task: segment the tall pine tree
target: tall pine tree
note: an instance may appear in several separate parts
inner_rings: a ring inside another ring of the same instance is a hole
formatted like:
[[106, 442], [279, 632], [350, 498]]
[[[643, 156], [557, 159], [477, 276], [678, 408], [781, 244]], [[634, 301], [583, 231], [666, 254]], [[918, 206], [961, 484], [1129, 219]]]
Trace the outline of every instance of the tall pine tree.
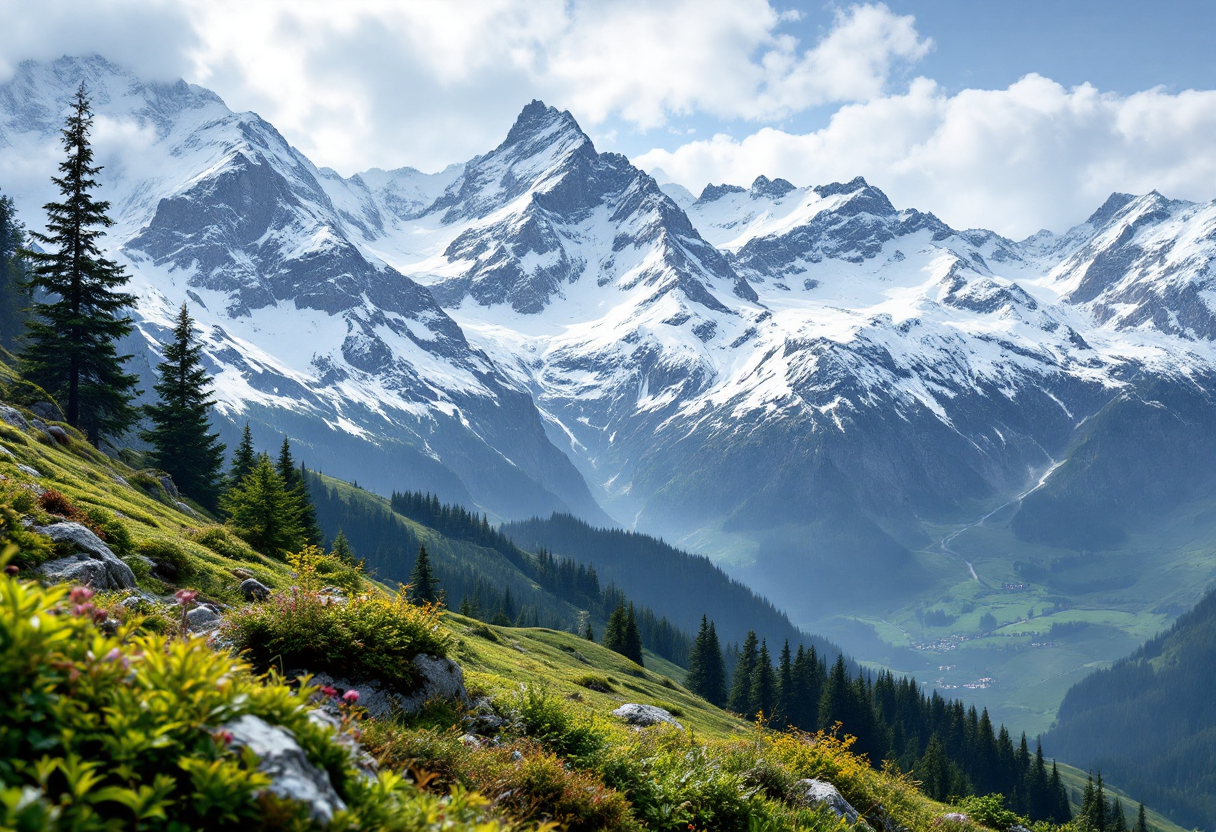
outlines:
[[0, 346], [10, 350], [15, 349], [18, 340], [24, 332], [28, 314], [26, 310], [30, 302], [27, 284], [28, 274], [28, 265], [23, 252], [25, 245], [25, 231], [17, 216], [13, 200], [7, 196], [0, 196]]
[[164, 348], [164, 360], [157, 369], [159, 379], [154, 388], [158, 396], [157, 402], [144, 408], [153, 426], [142, 433], [142, 438], [151, 444], [154, 464], [168, 473], [180, 490], [213, 511], [218, 504], [224, 447], [218, 440], [218, 434], [210, 433], [209, 411], [213, 403], [208, 391], [211, 383], [200, 361], [201, 348], [194, 334], [193, 320], [183, 302], [171, 340]]
[[751, 704], [751, 682], [758, 660], [758, 640], [754, 631], [749, 631], [746, 637], [734, 670], [729, 701], [729, 707], [737, 713], [750, 717], [755, 714], [747, 714]]
[[93, 165], [93, 151], [88, 138], [94, 117], [82, 82], [61, 137], [68, 157], [58, 168], [62, 175], [51, 179], [62, 195], [62, 201], [45, 204], [47, 233], [31, 234], [44, 250], [24, 252], [33, 265], [30, 287], [45, 292], [51, 300], [33, 304], [34, 318], [27, 322], [27, 341], [21, 354], [23, 374], [58, 399], [70, 424], [85, 431], [93, 445], [104, 435], [117, 436], [125, 432], [138, 416], [133, 404], [137, 376], [123, 372], [123, 363], [131, 356], [119, 356], [115, 341], [132, 333], [132, 319], [125, 314], [136, 303], [133, 295], [119, 291], [128, 279], [120, 265], [103, 257], [98, 241], [113, 222], [107, 215], [110, 203], [92, 198], [99, 166]]
[[720, 645], [712, 623], [703, 615], [699, 631], [689, 655], [689, 664], [685, 683], [687, 688], [715, 705], [724, 705], [726, 700], [724, 664]]
[[439, 586], [439, 581], [436, 577], [431, 566], [429, 556], [424, 545], [420, 545], [419, 552], [408, 580], [410, 588], [409, 593], [411, 599], [416, 603], [436, 603], [440, 601]]
[[298, 550], [304, 543], [295, 502], [289, 496], [278, 473], [266, 454], [260, 454], [257, 459], [252, 471], [222, 497], [220, 506], [229, 516], [239, 535], [258, 551], [268, 555], [281, 556], [285, 553]]
[[253, 444], [249, 422], [247, 420], [243, 428], [241, 440], [234, 452], [229, 475], [229, 487], [237, 487], [242, 480], [252, 472], [257, 462]]
[[306, 472], [302, 467], [297, 469], [291, 451], [289, 439], [285, 435], [277, 462], [277, 469], [286, 490], [295, 505], [304, 542], [308, 544], [319, 545], [324, 538], [317, 521], [315, 508], [307, 488]]
[[622, 654], [640, 666], [644, 666], [642, 651], [642, 645], [636, 619], [634, 606], [632, 601], [629, 605], [625, 626], [624, 639]]

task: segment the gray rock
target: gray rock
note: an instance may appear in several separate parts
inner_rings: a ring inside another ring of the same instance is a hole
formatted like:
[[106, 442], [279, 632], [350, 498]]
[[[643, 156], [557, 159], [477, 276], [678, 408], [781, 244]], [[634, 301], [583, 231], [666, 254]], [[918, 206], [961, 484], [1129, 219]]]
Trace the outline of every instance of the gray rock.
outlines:
[[644, 727], [660, 724], [670, 724], [682, 730], [683, 726], [665, 709], [651, 705], [631, 703], [621, 706], [612, 712], [613, 716], [617, 717], [632, 725]]
[[69, 435], [65, 429], [57, 425], [49, 425], [45, 427], [45, 432], [60, 445], [66, 445], [70, 444], [70, 439]]
[[0, 419], [11, 426], [23, 430], [29, 430], [29, 424], [21, 413], [14, 408], [4, 405], [0, 405]]
[[179, 500], [175, 502], [175, 507], [186, 514], [197, 518], [202, 516], [187, 504]]
[[835, 786], [826, 781], [818, 779], [805, 779], [797, 782], [797, 786], [801, 789], [804, 798], [812, 805], [824, 805], [838, 817], [844, 820], [850, 825], [856, 824], [860, 817], [859, 813], [840, 793]]
[[969, 816], [964, 813], [957, 812], [950, 812], [943, 815], [941, 819], [948, 822], [961, 824], [970, 822]]
[[0, 445], [0, 455], [6, 456], [10, 458], [15, 458], [14, 454], [8, 449]]
[[358, 702], [373, 718], [383, 718], [396, 713], [416, 714], [429, 700], [436, 699], [457, 702], [466, 707], [471, 703], [463, 683], [463, 673], [460, 667], [450, 659], [419, 655], [412, 662], [419, 675], [419, 687], [409, 696], [389, 690], [373, 680], [355, 683], [348, 680], [333, 677], [323, 672], [314, 674], [312, 684], [320, 686], [328, 685], [341, 690], [356, 689], [360, 696]]
[[247, 600], [256, 601], [266, 600], [270, 595], [270, 589], [252, 577], [243, 581], [238, 588], [241, 593]]
[[29, 421], [30, 427], [38, 431], [46, 437], [54, 445], [57, 441], [54, 436], [50, 433], [47, 425], [39, 419], [33, 419]]
[[310, 762], [292, 733], [281, 727], [270, 725], [256, 716], [247, 715], [220, 726], [232, 734], [231, 746], [235, 749], [248, 748], [259, 757], [258, 770], [273, 778], [268, 790], [279, 797], [308, 805], [312, 819], [327, 824], [336, 812], [346, 809], [345, 803], [334, 789], [327, 773]]
[[28, 475], [39, 478], [43, 476], [38, 470], [24, 464], [18, 464], [17, 468]]
[[75, 554], [70, 556], [45, 562], [38, 567], [38, 572], [53, 582], [66, 583], [90, 587], [96, 590], [109, 590], [113, 588], [105, 562], [83, 554]]
[[[90, 585], [96, 589], [128, 589], [136, 586], [135, 575], [129, 566], [116, 556], [92, 531], [80, 524], [72, 522], [62, 522], [34, 529], [57, 542], [68, 542], [80, 553], [102, 564], [104, 568], [104, 583], [97, 579]], [[78, 559], [71, 564], [64, 563], [69, 557], [44, 564], [39, 568], [44, 574], [57, 580], [75, 580], [75, 575], [87, 573], [96, 578], [98, 574], [95, 567], [82, 567]]]
[[208, 632], [218, 628], [222, 622], [221, 616], [209, 606], [198, 606], [189, 610], [186, 615], [188, 629], [193, 632]]
[[171, 477], [167, 474], [162, 474], [159, 478], [159, 483], [172, 500], [179, 500], [181, 495]]
[[46, 421], [59, 422], [65, 421], [64, 414], [54, 405], [49, 402], [42, 401], [31, 405], [29, 409], [34, 415]]

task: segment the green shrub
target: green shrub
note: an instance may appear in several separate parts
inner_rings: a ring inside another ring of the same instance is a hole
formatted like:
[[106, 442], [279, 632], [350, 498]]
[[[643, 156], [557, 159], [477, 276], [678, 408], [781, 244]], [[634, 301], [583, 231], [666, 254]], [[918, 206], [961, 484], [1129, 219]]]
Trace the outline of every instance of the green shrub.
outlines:
[[585, 674], [574, 679], [575, 684], [597, 692], [605, 693], [614, 692], [616, 687], [609, 681], [607, 677], [593, 674]]
[[1004, 832], [1014, 825], [1026, 826], [1028, 822], [1006, 807], [1003, 794], [990, 794], [983, 796], [970, 796], [960, 800], [956, 807], [973, 822], [989, 828]]
[[27, 529], [21, 524], [21, 511], [14, 508], [15, 504], [24, 504], [25, 494], [32, 499], [32, 494], [19, 486], [14, 486], [4, 483], [0, 490], [0, 545], [7, 540], [14, 548], [10, 558], [15, 565], [26, 568], [32, 568], [47, 560], [53, 551], [50, 540], [44, 536]]
[[419, 654], [447, 656], [447, 641], [439, 626], [440, 609], [433, 606], [416, 606], [400, 593], [396, 597], [360, 596], [341, 604], [319, 592], [316, 560], [325, 556], [315, 547], [307, 547], [303, 553], [289, 556], [289, 562], [295, 567], [299, 586], [273, 596], [269, 602], [246, 607], [230, 615], [225, 625], [226, 636], [259, 668], [279, 667], [285, 670], [323, 671], [355, 682], [376, 680], [399, 692], [410, 693], [416, 685], [416, 670], [411, 662]]
[[495, 704], [509, 720], [513, 730], [540, 743], [559, 756], [582, 760], [590, 759], [605, 747], [607, 738], [604, 731], [599, 728], [585, 712], [574, 712], [569, 705], [545, 691], [541, 686], [521, 685], [505, 702], [501, 701]]
[[195, 573], [195, 566], [191, 558], [179, 544], [169, 540], [152, 538], [140, 542], [135, 546], [137, 553], [152, 560], [158, 565], [154, 571], [155, 575], [171, 582], [177, 582]]

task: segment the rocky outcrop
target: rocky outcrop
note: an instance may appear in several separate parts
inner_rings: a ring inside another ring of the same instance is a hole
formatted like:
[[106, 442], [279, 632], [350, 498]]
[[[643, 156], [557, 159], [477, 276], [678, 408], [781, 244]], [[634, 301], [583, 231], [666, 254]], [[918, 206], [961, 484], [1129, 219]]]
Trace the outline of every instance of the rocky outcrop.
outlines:
[[69, 544], [76, 550], [76, 554], [43, 563], [37, 571], [54, 582], [70, 582], [88, 586], [100, 590], [132, 589], [136, 584], [135, 575], [129, 566], [117, 557], [107, 545], [93, 532], [81, 524], [72, 522], [62, 522], [34, 529], [56, 542]]
[[256, 579], [251, 577], [241, 582], [238, 588], [239, 591], [244, 598], [251, 601], [263, 601], [270, 597], [270, 589]]
[[292, 733], [284, 728], [270, 725], [259, 717], [248, 715], [221, 725], [221, 729], [231, 734], [230, 747], [236, 750], [248, 748], [259, 758], [258, 770], [271, 777], [269, 791], [278, 797], [299, 802], [307, 806], [313, 819], [322, 823], [328, 823], [338, 811], [345, 810], [346, 805], [334, 789], [327, 772], [312, 764]]
[[860, 814], [841, 794], [834, 785], [826, 781], [818, 779], [805, 779], [797, 782], [797, 786], [802, 792], [803, 797], [809, 804], [817, 806], [822, 805], [826, 807], [835, 815], [851, 826], [855, 825], [860, 819]]
[[670, 724], [682, 730], [683, 726], [665, 709], [651, 705], [631, 703], [623, 705], [612, 711], [612, 715], [631, 725], [641, 727], [647, 727], [660, 724]]
[[415, 690], [408, 696], [386, 688], [373, 680], [357, 683], [321, 672], [313, 675], [312, 684], [333, 687], [339, 690], [357, 689], [359, 695], [358, 703], [374, 718], [382, 718], [395, 713], [416, 714], [429, 700], [454, 701], [466, 707], [471, 703], [463, 682], [463, 672], [459, 665], [447, 658], [419, 655], [411, 661], [418, 674], [419, 682]]

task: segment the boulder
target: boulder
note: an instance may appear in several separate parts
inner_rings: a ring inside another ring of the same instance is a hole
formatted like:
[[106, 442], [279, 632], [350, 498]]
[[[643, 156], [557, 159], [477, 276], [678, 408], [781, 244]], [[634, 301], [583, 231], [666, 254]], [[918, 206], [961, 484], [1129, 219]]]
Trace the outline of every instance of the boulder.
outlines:
[[159, 483], [170, 498], [176, 501], [180, 499], [180, 494], [176, 486], [171, 477], [167, 474], [162, 474], [158, 479]]
[[79, 558], [65, 558], [45, 563], [39, 568], [42, 573], [57, 580], [76, 580], [76, 575], [88, 573], [94, 580], [89, 584], [95, 589], [109, 590], [134, 588], [136, 584], [134, 573], [128, 565], [118, 558], [100, 538], [85, 526], [72, 522], [63, 522], [41, 527], [34, 527], [36, 531], [49, 537], [58, 543], [67, 542], [81, 554], [103, 565], [102, 572], [98, 572], [96, 567], [84, 566]]
[[186, 615], [187, 628], [192, 632], [208, 632], [218, 628], [222, 622], [222, 617], [214, 610], [206, 606], [198, 606], [189, 610]]
[[45, 432], [60, 445], [66, 445], [70, 444], [70, 439], [69, 435], [65, 429], [57, 425], [49, 425], [45, 427]]
[[105, 590], [114, 589], [104, 561], [96, 559], [84, 554], [75, 554], [70, 556], [45, 562], [38, 567], [37, 571], [52, 582], [88, 586], [97, 590]]
[[330, 822], [336, 812], [345, 810], [346, 805], [334, 789], [327, 773], [311, 763], [291, 732], [281, 727], [273, 726], [256, 716], [246, 715], [220, 726], [232, 734], [231, 747], [237, 750], [248, 748], [259, 758], [258, 770], [272, 778], [268, 790], [280, 798], [297, 801], [307, 806], [313, 819], [324, 824]]
[[17, 468], [28, 475], [37, 478], [41, 478], [42, 474], [36, 469], [24, 464], [18, 464]]
[[0, 405], [0, 420], [12, 426], [21, 430], [29, 430], [29, 424], [21, 413], [12, 407], [5, 405]]
[[411, 695], [404, 695], [390, 690], [374, 681], [365, 681], [357, 684], [347, 680], [333, 677], [323, 672], [315, 673], [311, 683], [320, 686], [331, 686], [340, 690], [356, 689], [359, 694], [358, 704], [374, 718], [382, 718], [398, 712], [412, 714], [420, 711], [427, 702], [434, 699], [457, 702], [466, 707], [471, 703], [463, 682], [463, 670], [451, 659], [420, 655], [411, 662], [418, 672], [418, 686]]
[[174, 504], [177, 509], [183, 513], [196, 518], [202, 517], [199, 513], [187, 504], [177, 499]]
[[15, 455], [7, 448], [0, 446], [0, 455], [2, 455], [11, 458], [15, 458]]
[[646, 727], [658, 724], [670, 724], [682, 730], [683, 726], [665, 709], [651, 705], [630, 703], [621, 706], [612, 711], [612, 715], [632, 725]]
[[243, 581], [238, 588], [244, 598], [253, 601], [263, 601], [270, 597], [270, 589], [260, 582], [251, 577]]
[[835, 786], [826, 781], [818, 779], [803, 779], [796, 783], [804, 798], [811, 805], [824, 805], [837, 817], [844, 820], [851, 826], [857, 823], [860, 817], [859, 813], [840, 793]]
[[33, 414], [43, 420], [55, 422], [60, 422], [65, 421], [64, 415], [57, 406], [49, 402], [43, 401], [39, 401], [30, 406], [29, 409]]
[[943, 813], [941, 820], [952, 823], [959, 824], [965, 824], [970, 822], [969, 816], [964, 813], [958, 812]]

